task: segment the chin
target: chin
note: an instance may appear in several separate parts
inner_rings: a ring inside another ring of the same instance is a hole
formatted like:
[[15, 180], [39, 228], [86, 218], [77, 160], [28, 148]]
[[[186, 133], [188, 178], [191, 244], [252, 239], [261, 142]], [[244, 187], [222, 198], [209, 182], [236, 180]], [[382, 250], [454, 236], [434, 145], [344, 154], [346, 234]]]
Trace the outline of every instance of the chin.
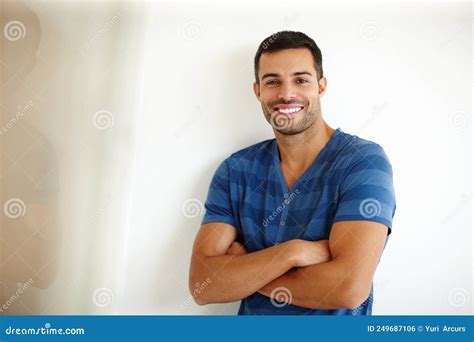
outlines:
[[277, 130], [280, 134], [290, 136], [296, 135], [304, 132], [308, 128], [304, 128], [300, 129], [289, 129]]

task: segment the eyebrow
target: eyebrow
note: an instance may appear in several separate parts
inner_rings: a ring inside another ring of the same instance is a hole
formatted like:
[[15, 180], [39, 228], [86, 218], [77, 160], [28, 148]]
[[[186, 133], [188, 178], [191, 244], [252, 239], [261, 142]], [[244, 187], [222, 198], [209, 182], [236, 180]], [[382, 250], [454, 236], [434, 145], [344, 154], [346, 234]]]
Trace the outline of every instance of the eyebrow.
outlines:
[[[293, 76], [306, 75], [313, 76], [311, 72], [307, 71], [297, 71], [299, 72], [295, 72], [291, 75]], [[267, 73], [262, 76], [262, 82], [265, 78], [272, 77], [281, 77], [281, 75], [277, 73]]]

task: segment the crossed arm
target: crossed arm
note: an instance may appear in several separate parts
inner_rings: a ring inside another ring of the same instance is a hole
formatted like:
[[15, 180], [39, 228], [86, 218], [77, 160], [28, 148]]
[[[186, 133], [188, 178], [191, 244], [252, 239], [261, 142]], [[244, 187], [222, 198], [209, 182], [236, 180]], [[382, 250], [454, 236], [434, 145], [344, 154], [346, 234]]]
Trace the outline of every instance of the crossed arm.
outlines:
[[[307, 308], [330, 309], [357, 307], [368, 297], [376, 267], [384, 246], [387, 233], [387, 227], [379, 223], [367, 221], [346, 221], [333, 224], [329, 240], [316, 241], [292, 240], [250, 254], [236, 241], [236, 231], [233, 226], [222, 223], [209, 223], [202, 226], [194, 242], [189, 281], [189, 287], [197, 304], [222, 303], [240, 300], [256, 292], [270, 297], [276, 287], [286, 287], [291, 293], [291, 304]], [[202, 291], [194, 291], [195, 286], [207, 282], [207, 287]]]

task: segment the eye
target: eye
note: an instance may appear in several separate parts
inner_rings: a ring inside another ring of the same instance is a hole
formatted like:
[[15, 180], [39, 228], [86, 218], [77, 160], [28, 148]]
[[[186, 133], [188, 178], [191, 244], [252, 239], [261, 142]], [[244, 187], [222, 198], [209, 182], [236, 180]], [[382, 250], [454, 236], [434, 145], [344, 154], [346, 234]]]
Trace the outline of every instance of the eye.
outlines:
[[299, 80], [298, 78], [296, 82], [299, 84], [301, 84], [308, 83], [309, 81], [303, 78], [300, 78]]
[[269, 81], [265, 84], [268, 85], [275, 85], [279, 82], [275, 79]]

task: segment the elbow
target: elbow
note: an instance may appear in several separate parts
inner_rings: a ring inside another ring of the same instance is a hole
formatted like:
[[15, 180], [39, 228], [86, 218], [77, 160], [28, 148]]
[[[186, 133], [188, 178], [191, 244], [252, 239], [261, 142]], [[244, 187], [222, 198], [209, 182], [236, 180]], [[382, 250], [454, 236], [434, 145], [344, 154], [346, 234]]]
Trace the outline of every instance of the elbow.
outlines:
[[206, 305], [211, 303], [211, 301], [207, 298], [206, 298], [205, 294], [201, 292], [194, 287], [190, 284], [189, 286], [189, 290], [192, 297], [195, 303], [200, 306]]
[[350, 281], [345, 288], [341, 296], [342, 300], [342, 307], [347, 308], [354, 309], [358, 307], [369, 297], [371, 290], [371, 284], [363, 284], [360, 282]]
[[208, 296], [211, 294], [208, 288], [211, 282], [210, 277], [201, 282], [202, 279], [194, 279], [194, 277], [191, 277], [188, 286], [189, 291], [195, 303], [201, 306], [213, 303], [214, 301]]
[[200, 297], [194, 296], [193, 297], [194, 301], [197, 305], [202, 306], [209, 304], [211, 303], [206, 300], [206, 299], [199, 296]]

